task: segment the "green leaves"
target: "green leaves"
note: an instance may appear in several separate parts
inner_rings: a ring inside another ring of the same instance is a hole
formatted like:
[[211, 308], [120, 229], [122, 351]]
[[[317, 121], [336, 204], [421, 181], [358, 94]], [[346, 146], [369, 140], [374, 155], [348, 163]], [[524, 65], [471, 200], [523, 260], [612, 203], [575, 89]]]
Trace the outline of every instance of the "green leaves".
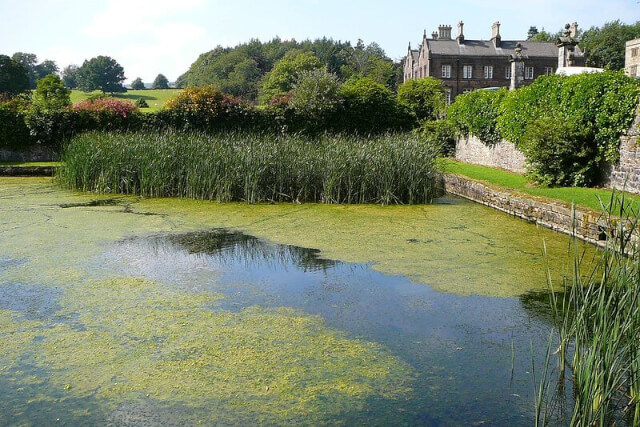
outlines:
[[458, 131], [460, 133], [464, 135], [472, 134], [476, 136], [485, 143], [492, 144], [499, 142], [502, 138], [502, 134], [498, 128], [497, 122], [500, 112], [500, 107], [507, 94], [507, 89], [502, 89], [495, 91], [479, 90], [466, 94], [458, 96], [455, 102], [449, 108], [447, 112], [447, 118]]
[[445, 91], [441, 81], [431, 77], [427, 77], [419, 80], [409, 80], [403, 83], [398, 89], [398, 101], [409, 109], [418, 121], [441, 119], [446, 107], [445, 95]]
[[124, 70], [117, 61], [110, 57], [106, 56], [99, 56], [89, 60], [85, 60], [82, 66], [78, 69], [77, 76], [78, 84], [81, 89], [88, 92], [99, 89], [104, 93], [109, 92], [123, 92], [127, 90], [121, 85], [125, 79]]

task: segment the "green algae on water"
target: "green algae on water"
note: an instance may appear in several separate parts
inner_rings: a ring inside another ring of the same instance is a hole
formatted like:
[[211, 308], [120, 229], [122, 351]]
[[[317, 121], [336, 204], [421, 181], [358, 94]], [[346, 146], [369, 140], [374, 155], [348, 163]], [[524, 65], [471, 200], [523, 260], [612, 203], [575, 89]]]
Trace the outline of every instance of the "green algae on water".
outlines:
[[412, 368], [379, 345], [361, 340], [347, 338], [343, 333], [327, 328], [319, 316], [310, 316], [292, 309], [251, 307], [236, 313], [211, 308], [220, 297], [209, 294], [188, 294], [175, 292], [143, 279], [122, 278], [108, 281], [88, 283], [68, 291], [62, 300], [62, 315], [76, 315], [74, 322], [28, 323], [28, 330], [37, 330], [38, 341], [33, 341], [35, 334], [19, 332], [27, 326], [11, 319], [10, 313], [0, 312], [1, 334], [17, 334], [18, 339], [5, 342], [0, 351], [13, 360], [38, 348], [40, 355], [31, 362], [46, 372], [49, 384], [76, 397], [97, 399], [115, 410], [118, 404], [142, 396], [152, 400], [201, 408], [214, 404], [218, 409], [207, 422], [218, 422], [222, 419], [246, 420], [257, 419], [270, 423], [300, 419], [306, 416], [321, 418], [363, 408], [370, 397], [394, 400], [407, 395], [411, 390]]

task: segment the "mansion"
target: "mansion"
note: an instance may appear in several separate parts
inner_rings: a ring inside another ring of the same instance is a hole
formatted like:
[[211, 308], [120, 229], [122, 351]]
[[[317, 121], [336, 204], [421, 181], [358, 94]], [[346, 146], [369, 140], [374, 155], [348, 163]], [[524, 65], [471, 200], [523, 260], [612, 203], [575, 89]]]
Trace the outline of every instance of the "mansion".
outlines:
[[[422, 43], [418, 50], [412, 50], [410, 45], [403, 63], [404, 81], [432, 76], [441, 80], [446, 90], [448, 102], [452, 102], [457, 95], [481, 88], [516, 87], [530, 83], [539, 75], [552, 74], [560, 67], [584, 65], [584, 56], [577, 46], [577, 24], [567, 25], [564, 35], [555, 42], [522, 41], [502, 40], [500, 34], [500, 22], [493, 23], [491, 38], [487, 40], [467, 40], [464, 35], [464, 24], [459, 22], [457, 37], [452, 38], [452, 27], [443, 25], [428, 38], [425, 30]], [[514, 72], [522, 71], [523, 75], [518, 77], [518, 83], [514, 86]], [[521, 67], [513, 67], [514, 60], [521, 62]]]

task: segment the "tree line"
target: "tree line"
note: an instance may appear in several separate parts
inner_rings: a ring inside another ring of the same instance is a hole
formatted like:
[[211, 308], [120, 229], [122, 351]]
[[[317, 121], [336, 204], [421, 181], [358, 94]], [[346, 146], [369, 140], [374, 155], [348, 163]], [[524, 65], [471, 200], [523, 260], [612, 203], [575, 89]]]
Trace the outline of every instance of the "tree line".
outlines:
[[392, 61], [378, 44], [374, 42], [366, 45], [361, 39], [354, 46], [349, 42], [336, 41], [327, 37], [320, 39], [304, 41], [273, 39], [264, 43], [256, 39], [231, 47], [218, 47], [200, 55], [187, 71], [177, 79], [176, 87], [212, 85], [219, 88], [222, 92], [241, 97], [246, 100], [266, 103], [274, 97], [282, 95], [290, 89], [290, 76], [300, 72], [322, 69], [333, 75], [342, 82], [355, 77], [366, 77], [395, 91], [402, 80], [401, 65]]

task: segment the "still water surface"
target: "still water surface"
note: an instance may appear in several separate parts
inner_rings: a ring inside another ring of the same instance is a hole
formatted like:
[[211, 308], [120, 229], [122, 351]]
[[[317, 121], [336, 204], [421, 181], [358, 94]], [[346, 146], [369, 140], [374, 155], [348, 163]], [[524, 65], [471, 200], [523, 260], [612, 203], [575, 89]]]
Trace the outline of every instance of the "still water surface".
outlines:
[[[496, 212], [452, 198], [433, 206], [392, 211], [373, 208], [311, 206], [302, 211], [289, 207], [200, 204], [183, 201], [162, 202], [125, 199], [96, 204], [90, 196], [66, 192], [43, 180], [0, 180], [0, 339], [0, 424], [108, 424], [119, 425], [250, 424], [490, 425], [532, 425], [534, 405], [533, 365], [542, 366], [550, 331], [550, 318], [544, 295], [543, 239], [550, 250], [549, 266], [558, 277], [567, 262], [567, 239]], [[316, 239], [322, 251], [285, 243], [311, 239], [318, 233], [317, 219], [337, 217], [344, 228], [331, 222], [339, 257], [325, 246], [332, 238]], [[450, 249], [450, 238], [473, 250], [424, 264], [430, 271], [419, 271], [419, 260]], [[364, 251], [349, 250], [348, 241], [370, 243], [372, 232], [381, 244]], [[487, 252], [497, 253], [491, 273], [469, 276], [468, 270], [487, 271]], [[487, 289], [493, 280], [498, 288], [493, 296], [463, 290], [467, 281], [470, 289]], [[380, 227], [387, 217], [402, 219], [402, 228]], [[288, 223], [299, 232], [294, 237], [281, 229]], [[407, 249], [399, 254], [400, 241], [399, 234]], [[433, 230], [438, 221], [449, 226]], [[356, 258], [370, 262], [344, 262]]]

